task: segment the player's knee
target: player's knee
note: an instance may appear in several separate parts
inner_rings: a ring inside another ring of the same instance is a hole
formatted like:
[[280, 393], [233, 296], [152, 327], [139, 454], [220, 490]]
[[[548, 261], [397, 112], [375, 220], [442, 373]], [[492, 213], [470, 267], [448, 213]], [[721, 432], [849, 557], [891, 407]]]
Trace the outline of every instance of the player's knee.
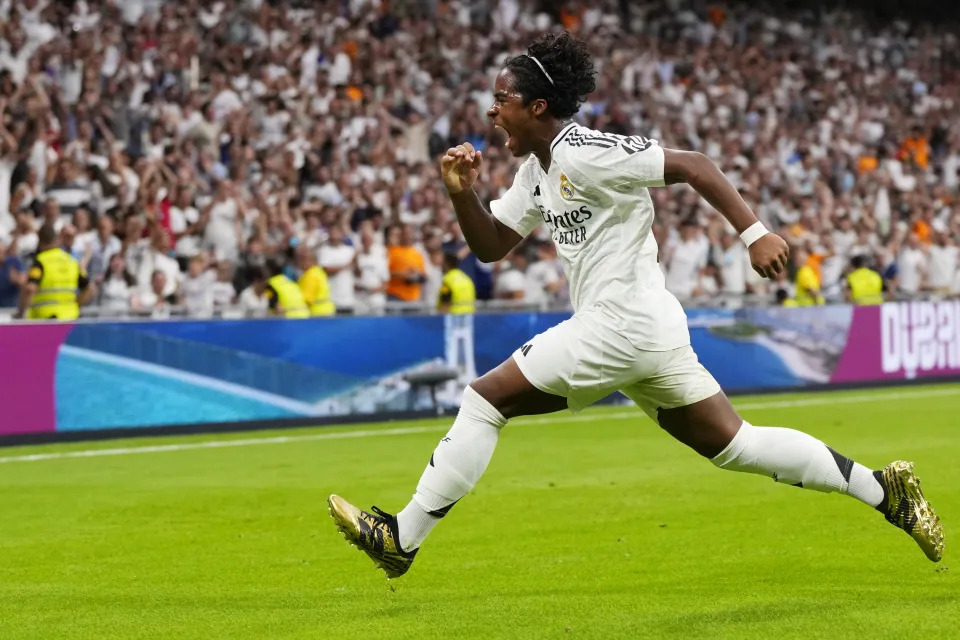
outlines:
[[528, 415], [548, 413], [560, 410], [567, 406], [566, 398], [541, 391], [529, 382], [511, 358], [505, 362], [468, 385], [502, 414], [507, 419]]
[[469, 383], [468, 388], [470, 388], [486, 401], [499, 410], [501, 409], [498, 405], [499, 398], [498, 387], [495, 382], [490, 380], [489, 373], [475, 379]]
[[[716, 401], [708, 403], [704, 402], [686, 407], [658, 411], [658, 424], [672, 436], [704, 457], [712, 459], [725, 449], [735, 437], [743, 422], [733, 410], [723, 411], [723, 406], [717, 406]], [[713, 412], [710, 405], [715, 405], [718, 410]]]

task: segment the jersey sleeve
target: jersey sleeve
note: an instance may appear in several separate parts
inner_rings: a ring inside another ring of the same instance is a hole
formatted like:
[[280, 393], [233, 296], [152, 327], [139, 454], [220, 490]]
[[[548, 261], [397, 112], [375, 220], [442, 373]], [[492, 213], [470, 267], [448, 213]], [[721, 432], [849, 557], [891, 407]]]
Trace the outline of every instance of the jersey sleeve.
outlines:
[[491, 201], [490, 208], [492, 215], [503, 224], [524, 238], [535, 229], [542, 220], [540, 212], [533, 199], [532, 186], [528, 184], [529, 181], [526, 174], [524, 165], [517, 174], [512, 185], [499, 199]]
[[665, 186], [664, 169], [664, 151], [657, 141], [639, 136], [596, 136], [584, 140], [579, 147], [567, 149], [565, 164], [569, 164], [589, 181], [606, 188], [624, 192], [639, 188]]

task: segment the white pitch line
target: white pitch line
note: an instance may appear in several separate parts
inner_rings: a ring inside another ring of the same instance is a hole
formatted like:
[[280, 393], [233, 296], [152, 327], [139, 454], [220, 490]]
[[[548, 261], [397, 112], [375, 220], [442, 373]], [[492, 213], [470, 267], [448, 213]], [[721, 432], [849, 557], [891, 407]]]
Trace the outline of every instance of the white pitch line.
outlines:
[[[448, 430], [448, 425], [370, 429], [341, 432], [240, 439], [218, 440], [149, 446], [83, 450], [0, 457], [0, 463], [27, 462], [73, 458], [82, 458], [220, 448], [237, 447], [384, 436], [416, 434]], [[791, 400], [746, 403], [736, 406], [739, 411], [858, 403], [960, 395], [960, 389], [942, 389], [893, 392], [878, 391], [873, 393]], [[512, 423], [516, 426], [591, 421], [599, 419], [612, 420], [647, 418], [639, 409], [627, 412], [583, 415], [570, 415], [545, 418], [524, 418]]]

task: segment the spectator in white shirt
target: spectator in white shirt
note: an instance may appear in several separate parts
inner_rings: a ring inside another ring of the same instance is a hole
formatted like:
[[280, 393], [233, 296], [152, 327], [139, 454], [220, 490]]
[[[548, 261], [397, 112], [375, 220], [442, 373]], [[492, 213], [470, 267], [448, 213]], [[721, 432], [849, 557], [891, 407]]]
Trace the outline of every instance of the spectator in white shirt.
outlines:
[[157, 226], [152, 233], [150, 247], [145, 251], [137, 270], [137, 279], [143, 295], [147, 294], [154, 286], [154, 273], [158, 271], [164, 275], [164, 284], [163, 297], [175, 296], [181, 277], [181, 273], [178, 262], [170, 255], [170, 240], [168, 232]]
[[[266, 315], [269, 307], [269, 302], [265, 296], [258, 293], [254, 285], [252, 283], [242, 290], [238, 298], [237, 303], [245, 315], [256, 316], [261, 316]], [[269, 277], [265, 267], [259, 266], [249, 268], [248, 279], [251, 282], [265, 282]]]
[[425, 271], [424, 272], [425, 278], [421, 292], [421, 300], [425, 303], [427, 308], [434, 308], [437, 306], [441, 289], [443, 285], [443, 281], [445, 264], [445, 256], [442, 248], [434, 248], [432, 249], [420, 250], [425, 257], [424, 262]]
[[150, 279], [150, 286], [149, 290], [140, 294], [141, 309], [149, 314], [151, 318], [162, 319], [169, 318], [171, 313], [173, 296], [164, 295], [167, 288], [167, 280], [163, 271], [157, 270], [152, 273]]
[[929, 262], [930, 266], [929, 284], [931, 289], [940, 293], [948, 293], [953, 285], [954, 280], [960, 268], [958, 257], [960, 250], [946, 230], [936, 232], [935, 242], [930, 248]]
[[268, 148], [280, 145], [287, 141], [285, 133], [291, 118], [290, 113], [284, 109], [283, 103], [280, 97], [274, 95], [267, 98], [267, 111], [260, 120], [260, 139], [257, 145], [258, 148]]
[[85, 269], [89, 272], [89, 267], [88, 263], [92, 255], [93, 243], [96, 233], [92, 228], [91, 216], [89, 210], [84, 207], [80, 207], [74, 214], [72, 223], [76, 231], [76, 236], [73, 248], [75, 255]]
[[419, 191], [415, 191], [410, 195], [409, 200], [401, 203], [399, 218], [402, 223], [417, 226], [421, 226], [428, 222], [432, 217], [433, 213], [426, 203], [423, 192]]
[[[22, 211], [29, 211], [35, 200], [37, 200], [41, 194], [42, 188], [38, 180], [38, 175], [35, 168], [29, 167], [27, 173], [26, 179], [18, 184], [13, 190], [8, 204], [10, 215], [15, 216]], [[8, 170], [12, 172], [17, 164], [14, 160]], [[0, 212], [0, 221], [4, 215]]]
[[[0, 234], [12, 230], [15, 225], [15, 221], [12, 214], [17, 210], [11, 198], [12, 178], [18, 163], [18, 141], [7, 129], [4, 123], [3, 113], [6, 108], [7, 101], [6, 97], [0, 97]], [[34, 171], [34, 183], [37, 175]]]
[[211, 103], [213, 111], [213, 120], [219, 123], [221, 123], [233, 112], [243, 107], [243, 103], [237, 93], [230, 88], [223, 73], [215, 73], [212, 77], [212, 91], [213, 97]]
[[357, 254], [355, 270], [356, 281], [355, 290], [356, 314], [381, 314], [386, 306], [386, 290], [390, 277], [386, 252], [383, 246], [376, 243], [374, 235], [371, 228], [367, 227], [361, 230], [360, 237], [360, 249]]
[[200, 216], [199, 226], [204, 229], [204, 244], [213, 251], [214, 259], [218, 261], [226, 260], [234, 262], [239, 258], [240, 245], [242, 241], [241, 227], [245, 214], [245, 209], [236, 187], [230, 180], [225, 179], [218, 182], [214, 199], [206, 206]]
[[929, 271], [929, 259], [916, 233], [910, 233], [907, 240], [907, 246], [902, 249], [897, 260], [899, 289], [908, 294], [916, 294], [924, 287]]
[[745, 247], [736, 234], [724, 233], [721, 237], [716, 259], [719, 265], [723, 293], [740, 295], [746, 293], [747, 274], [750, 267], [748, 254]]
[[857, 243], [858, 235], [853, 226], [853, 222], [848, 214], [839, 218], [838, 228], [834, 230], [832, 235], [836, 253], [841, 257], [849, 256], [852, 248]]
[[840, 299], [842, 295], [841, 279], [846, 263], [845, 256], [836, 249], [835, 235], [825, 232], [821, 237], [821, 245], [815, 253], [824, 256], [821, 265], [821, 293], [828, 299]]
[[526, 302], [537, 305], [548, 305], [558, 303], [565, 286], [565, 277], [556, 255], [556, 247], [552, 241], [537, 242], [537, 259], [527, 265], [525, 272], [526, 282]]
[[525, 271], [527, 264], [526, 258], [522, 251], [513, 250], [496, 266], [499, 270], [495, 280], [493, 292], [495, 299], [525, 301], [527, 297], [528, 283]]
[[122, 221], [122, 244], [125, 262], [129, 271], [137, 277], [139, 276], [139, 267], [149, 248], [150, 239], [144, 236], [144, 224], [141, 216], [131, 215]]
[[330, 205], [338, 205], [343, 202], [343, 198], [336, 183], [333, 179], [332, 174], [329, 167], [321, 165], [316, 169], [313, 181], [305, 186], [303, 193], [305, 201], [319, 200], [325, 204]]
[[237, 297], [236, 290], [233, 283], [235, 270], [233, 264], [226, 262], [221, 262], [217, 264], [216, 277], [216, 281], [211, 284], [210, 288], [215, 308], [220, 309], [231, 306]]
[[694, 297], [710, 298], [715, 296], [721, 291], [720, 271], [716, 263], [709, 260], [699, 274], [698, 281], [693, 293]]
[[679, 240], [672, 244], [668, 252], [666, 276], [666, 288], [682, 300], [691, 296], [698, 282], [701, 269], [705, 267], [707, 262], [709, 245], [704, 246], [702, 229], [694, 219], [687, 219], [681, 224]]
[[305, 246], [314, 252], [327, 240], [328, 236], [326, 229], [323, 228], [318, 214], [308, 214], [305, 219], [305, 227], [298, 235], [299, 241], [299, 245]]
[[34, 222], [34, 218], [30, 210], [21, 210], [16, 215], [16, 226], [11, 234], [11, 238], [17, 242], [16, 251], [20, 257], [25, 259], [37, 250], [38, 242], [38, 236], [35, 230]]
[[875, 254], [878, 243], [878, 237], [866, 227], [861, 227], [858, 233], [856, 242], [850, 247], [849, 254], [851, 258], [858, 255], [870, 258]]
[[201, 250], [202, 238], [199, 227], [199, 211], [193, 206], [194, 194], [192, 189], [185, 187], [180, 187], [177, 191], [174, 201], [174, 205], [170, 207], [170, 229], [177, 239], [175, 246], [175, 253], [180, 258], [188, 259], [193, 257]]
[[212, 286], [217, 277], [213, 271], [207, 269], [206, 258], [202, 254], [192, 257], [188, 264], [188, 272], [181, 285], [179, 291], [180, 302], [186, 309], [187, 315], [191, 317], [204, 318], [213, 317], [214, 303]]
[[329, 236], [327, 241], [321, 245], [317, 253], [318, 264], [326, 271], [329, 279], [331, 298], [339, 312], [349, 312], [355, 307], [355, 281], [354, 270], [356, 253], [355, 248], [344, 243], [344, 229], [339, 225], [332, 225], [328, 231]]
[[109, 314], [117, 314], [124, 315], [132, 309], [137, 310], [140, 306], [140, 301], [137, 292], [136, 280], [127, 269], [123, 254], [118, 251], [110, 256], [107, 270], [103, 277], [102, 283], [98, 288], [98, 305]]

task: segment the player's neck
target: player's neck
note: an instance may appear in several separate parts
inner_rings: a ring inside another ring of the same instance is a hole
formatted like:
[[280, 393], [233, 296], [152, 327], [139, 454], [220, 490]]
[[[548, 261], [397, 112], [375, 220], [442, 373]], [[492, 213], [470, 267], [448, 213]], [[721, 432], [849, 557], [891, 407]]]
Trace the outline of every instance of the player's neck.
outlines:
[[552, 160], [552, 152], [551, 147], [553, 142], [562, 129], [566, 127], [571, 121], [569, 120], [555, 120], [544, 124], [543, 130], [535, 135], [535, 142], [533, 146], [533, 153], [538, 159], [542, 168], [545, 172], [549, 171]]

